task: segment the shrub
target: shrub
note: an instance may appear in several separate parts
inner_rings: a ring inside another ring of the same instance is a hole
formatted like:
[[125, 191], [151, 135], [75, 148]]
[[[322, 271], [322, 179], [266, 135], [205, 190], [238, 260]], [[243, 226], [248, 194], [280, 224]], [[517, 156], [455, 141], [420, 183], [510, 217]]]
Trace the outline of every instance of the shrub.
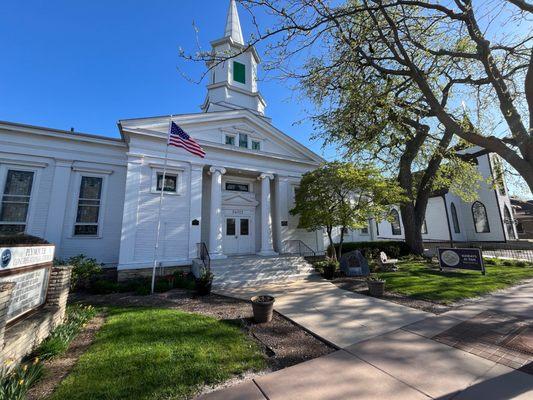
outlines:
[[337, 261], [330, 259], [324, 261], [320, 261], [314, 264], [316, 270], [322, 273], [323, 277], [327, 279], [333, 279], [334, 276], [339, 267], [339, 263]]
[[26, 399], [26, 393], [33, 384], [38, 381], [43, 374], [44, 367], [37, 357], [32, 362], [20, 365], [12, 369], [8, 369], [8, 363], [1, 368], [0, 373], [0, 400], [22, 400]]
[[183, 289], [194, 290], [195, 286], [195, 282], [193, 273], [187, 272], [177, 271], [173, 273], [174, 279], [174, 288], [179, 288]]
[[96, 315], [96, 310], [91, 306], [78, 305], [72, 305], [67, 307], [67, 317], [65, 322], [54, 329], [51, 333], [48, 338], [43, 341], [38, 348], [34, 351], [34, 355], [44, 359], [49, 359], [64, 353], [67, 349], [70, 343], [77, 335], [81, 330], [84, 325]]
[[71, 290], [82, 289], [88, 289], [91, 283], [102, 271], [101, 265], [93, 258], [89, 258], [82, 254], [65, 260], [56, 260], [53, 262], [57, 265], [69, 265], [73, 266], [71, 277]]
[[103, 279], [98, 279], [100, 280], [93, 281], [90, 286], [90, 291], [95, 294], [106, 294], [115, 293], [120, 291], [120, 284], [117, 283], [109, 280]]
[[[343, 243], [342, 250], [343, 254], [356, 250], [360, 250], [367, 259], [374, 259], [378, 257], [381, 251], [385, 252], [389, 258], [397, 258], [409, 255], [410, 251], [409, 247], [404, 241], [375, 241], [371, 242], [349, 242]], [[338, 252], [338, 245], [336, 245], [337, 254]]]
[[21, 245], [28, 244], [28, 245], [33, 244], [49, 244], [49, 242], [41, 238], [34, 236], [23, 234], [16, 234], [14, 235], [0, 235], [0, 245], [5, 246]]
[[127, 281], [120, 285], [119, 290], [122, 292], [133, 292], [137, 295], [149, 295], [151, 292], [151, 279], [146, 277], [139, 277]]

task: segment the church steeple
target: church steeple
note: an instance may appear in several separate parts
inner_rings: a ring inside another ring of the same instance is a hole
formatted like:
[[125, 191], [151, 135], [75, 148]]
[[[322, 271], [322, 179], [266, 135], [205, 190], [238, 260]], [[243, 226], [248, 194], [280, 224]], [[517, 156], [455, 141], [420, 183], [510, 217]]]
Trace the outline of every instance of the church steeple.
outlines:
[[245, 47], [236, 1], [230, 0], [223, 38], [211, 42], [213, 56], [213, 60], [220, 59], [227, 59], [222, 62], [212, 61], [206, 65], [210, 70], [210, 81], [207, 87], [208, 91], [206, 99], [201, 109], [206, 112], [217, 111], [224, 111], [238, 109], [247, 109], [260, 115], [264, 115], [266, 103], [257, 89], [257, 69], [260, 59], [254, 47]]
[[244, 45], [244, 41], [237, 7], [235, 0], [231, 0], [230, 3], [227, 15], [224, 37], [230, 37], [234, 42], [239, 44]]

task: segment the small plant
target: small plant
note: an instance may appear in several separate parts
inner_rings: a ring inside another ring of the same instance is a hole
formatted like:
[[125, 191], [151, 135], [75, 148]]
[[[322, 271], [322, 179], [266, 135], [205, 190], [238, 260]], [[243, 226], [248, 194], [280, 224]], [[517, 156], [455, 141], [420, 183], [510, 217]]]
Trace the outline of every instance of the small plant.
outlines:
[[377, 274], [370, 274], [367, 278], [367, 283], [370, 295], [377, 297], [379, 297], [383, 296], [386, 281], [378, 276]]
[[40, 345], [33, 353], [43, 359], [49, 359], [64, 353], [67, 349], [70, 343], [77, 335], [80, 332], [84, 325], [96, 315], [96, 310], [91, 306], [77, 305], [68, 306], [67, 311], [67, 317], [65, 322], [54, 329], [48, 337]]
[[13, 368], [9, 368], [11, 362], [9, 359], [0, 370], [0, 400], [22, 400], [26, 399], [26, 394], [30, 387], [38, 381], [43, 374], [44, 368], [38, 357], [34, 359], [32, 362], [23, 364]]
[[200, 277], [196, 278], [195, 282], [195, 286], [196, 290], [199, 295], [206, 295], [210, 293], [213, 279], [214, 276], [212, 272], [208, 270], [203, 270], [202, 273]]
[[67, 260], [55, 260], [55, 265], [69, 265], [73, 266], [71, 277], [71, 290], [82, 289], [87, 289], [95, 278], [102, 272], [102, 266], [93, 258], [89, 258], [82, 254], [78, 255], [79, 256], [72, 257]]
[[372, 273], [367, 277], [367, 281], [374, 282], [385, 282], [385, 280], [381, 278], [380, 278], [378, 274]]

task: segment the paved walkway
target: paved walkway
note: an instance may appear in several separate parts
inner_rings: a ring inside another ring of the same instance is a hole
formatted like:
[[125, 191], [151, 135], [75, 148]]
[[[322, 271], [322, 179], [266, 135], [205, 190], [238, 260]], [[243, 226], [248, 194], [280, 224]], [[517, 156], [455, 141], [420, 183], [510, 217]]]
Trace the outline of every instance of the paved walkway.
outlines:
[[[500, 293], [485, 301], [437, 316], [384, 301], [344, 291], [327, 282], [312, 282], [289, 287], [266, 288], [265, 292], [277, 295], [276, 310], [342, 349], [326, 356], [269, 374], [230, 388], [203, 396], [203, 400], [226, 400], [355, 399], [472, 399], [495, 400], [533, 398], [533, 376], [433, 340], [434, 336], [488, 309], [524, 317], [533, 316], [533, 283], [526, 284], [520, 289]], [[244, 297], [257, 292], [252, 290], [247, 293], [243, 290], [237, 295]]]

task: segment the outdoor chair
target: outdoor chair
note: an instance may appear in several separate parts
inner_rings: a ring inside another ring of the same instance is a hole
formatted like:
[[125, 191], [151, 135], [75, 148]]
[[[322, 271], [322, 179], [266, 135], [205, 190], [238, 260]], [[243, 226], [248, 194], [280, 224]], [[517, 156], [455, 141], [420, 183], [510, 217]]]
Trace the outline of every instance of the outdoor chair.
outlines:
[[386, 253], [382, 251], [381, 250], [379, 257], [377, 261], [377, 263], [381, 270], [386, 271], [395, 271], [398, 269], [396, 263], [397, 265], [398, 260], [396, 259], [389, 259]]

